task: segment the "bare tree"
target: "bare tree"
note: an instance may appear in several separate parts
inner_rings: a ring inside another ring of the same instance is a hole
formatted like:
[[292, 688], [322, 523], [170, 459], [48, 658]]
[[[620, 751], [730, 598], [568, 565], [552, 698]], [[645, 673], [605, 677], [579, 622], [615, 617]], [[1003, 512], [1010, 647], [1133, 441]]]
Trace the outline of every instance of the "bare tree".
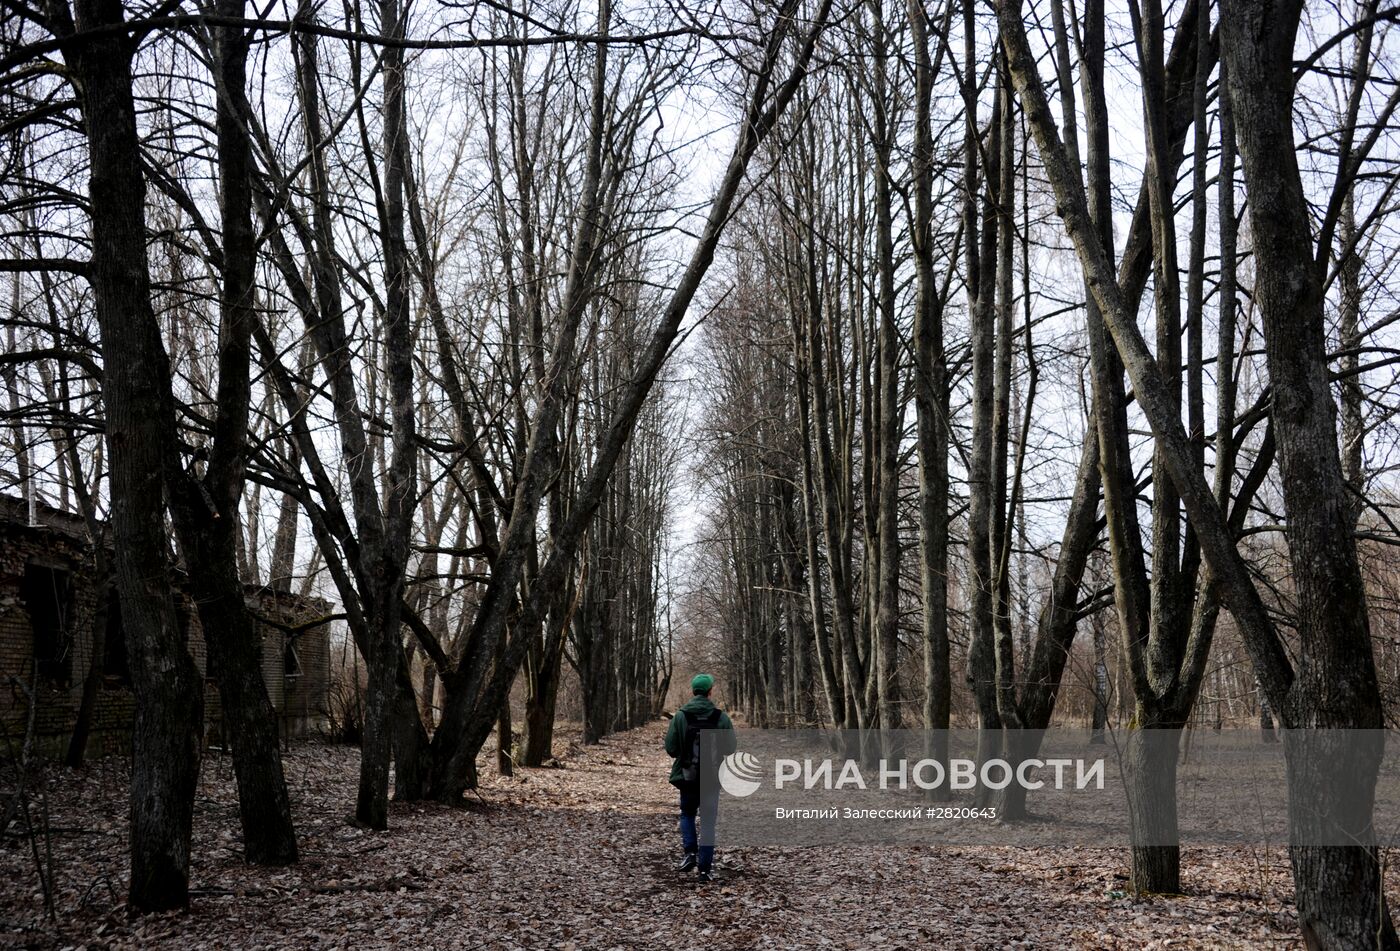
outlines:
[[[187, 903], [193, 796], [200, 761], [203, 684], [186, 647], [168, 580], [163, 481], [178, 461], [174, 438], [174, 408], [168, 359], [151, 304], [150, 277], [145, 248], [145, 190], [132, 89], [133, 45], [126, 35], [122, 9], [80, 1], [73, 9], [55, 3], [45, 11], [45, 25], [60, 41], [78, 93], [88, 143], [92, 257], [88, 267], [102, 333], [103, 381], [116, 574], [137, 705], [133, 747], [130, 904], [142, 912], [184, 907]], [[108, 29], [101, 39], [77, 36], [81, 31]]]

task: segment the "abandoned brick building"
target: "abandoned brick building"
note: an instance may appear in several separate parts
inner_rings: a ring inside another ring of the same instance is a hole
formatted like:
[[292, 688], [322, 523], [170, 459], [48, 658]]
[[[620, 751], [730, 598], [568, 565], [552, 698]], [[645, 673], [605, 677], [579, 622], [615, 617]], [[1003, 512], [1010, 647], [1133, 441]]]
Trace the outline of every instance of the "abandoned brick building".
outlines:
[[[0, 495], [0, 737], [0, 755], [17, 750], [27, 730], [31, 690], [35, 698], [33, 748], [38, 755], [62, 756], [77, 722], [85, 679], [96, 662], [101, 675], [90, 717], [89, 755], [129, 752], [133, 705], [120, 610], [110, 575], [99, 579], [82, 517], [44, 506], [31, 511], [22, 500]], [[245, 590], [262, 639], [263, 674], [282, 735], [287, 738], [319, 733], [325, 729], [330, 660], [328, 624], [310, 623], [331, 613], [326, 602], [250, 585]], [[188, 632], [190, 651], [200, 671], [206, 670], [206, 651], [195, 607], [177, 585], [178, 612]], [[210, 682], [205, 689], [206, 742], [221, 745], [219, 695]], [[99, 643], [102, 656], [93, 657]]]

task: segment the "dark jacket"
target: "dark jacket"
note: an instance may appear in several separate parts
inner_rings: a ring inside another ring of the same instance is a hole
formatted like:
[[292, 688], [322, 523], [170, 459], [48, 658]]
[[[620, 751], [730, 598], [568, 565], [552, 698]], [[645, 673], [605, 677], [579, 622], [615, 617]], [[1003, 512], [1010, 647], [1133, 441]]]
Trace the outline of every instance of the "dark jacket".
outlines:
[[[679, 758], [685, 741], [685, 712], [704, 718], [717, 708], [710, 699], [697, 694], [672, 717], [665, 739], [665, 751], [674, 759], [669, 782], [678, 787], [684, 782]], [[730, 732], [722, 739], [719, 749], [725, 756], [733, 752], [736, 746], [736, 739], [733, 733], [734, 728], [731, 719], [721, 711], [717, 729]]]

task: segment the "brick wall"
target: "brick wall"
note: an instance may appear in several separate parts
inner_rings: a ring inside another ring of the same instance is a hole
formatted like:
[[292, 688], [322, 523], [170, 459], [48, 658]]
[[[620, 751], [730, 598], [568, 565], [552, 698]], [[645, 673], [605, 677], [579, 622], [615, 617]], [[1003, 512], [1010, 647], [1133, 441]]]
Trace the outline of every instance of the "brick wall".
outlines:
[[[93, 661], [94, 627], [101, 602], [110, 593], [107, 579], [98, 579], [80, 526], [69, 523], [34, 526], [0, 516], [0, 755], [17, 752], [25, 737], [31, 713], [29, 695], [35, 697], [33, 748], [40, 756], [63, 756], [76, 721], [83, 684]], [[330, 614], [329, 604], [250, 587], [249, 607], [269, 623], [259, 623], [264, 678], [283, 736], [292, 737], [322, 732], [326, 726], [326, 692], [329, 679], [329, 632], [327, 624], [301, 629], [301, 625]], [[36, 675], [34, 627], [24, 593], [26, 568], [31, 565], [64, 572], [70, 581], [67, 617], [66, 681]], [[88, 748], [91, 756], [129, 752], [134, 700], [128, 685], [119, 676], [104, 676], [97, 694]], [[193, 603], [177, 591], [178, 607], [189, 635], [189, 650], [200, 672], [206, 671], [206, 648]], [[212, 682], [205, 682], [206, 739], [221, 743], [219, 696]], [[287, 640], [294, 642], [301, 672], [289, 676], [285, 668]]]

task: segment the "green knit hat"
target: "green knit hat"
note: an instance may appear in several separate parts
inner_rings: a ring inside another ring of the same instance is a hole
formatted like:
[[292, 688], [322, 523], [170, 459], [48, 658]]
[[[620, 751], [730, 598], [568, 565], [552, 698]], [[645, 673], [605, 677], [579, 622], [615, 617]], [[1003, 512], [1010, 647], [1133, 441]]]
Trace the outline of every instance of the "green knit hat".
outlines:
[[701, 673], [696, 675], [691, 682], [691, 688], [693, 692], [700, 693], [708, 693], [714, 686], [714, 678], [708, 674]]

